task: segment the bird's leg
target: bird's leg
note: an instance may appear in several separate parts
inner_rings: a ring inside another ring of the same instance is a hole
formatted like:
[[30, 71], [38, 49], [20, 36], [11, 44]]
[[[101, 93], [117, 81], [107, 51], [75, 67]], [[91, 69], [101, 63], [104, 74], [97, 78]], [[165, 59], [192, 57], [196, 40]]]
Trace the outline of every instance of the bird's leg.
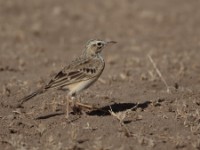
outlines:
[[82, 107], [88, 109], [96, 109], [96, 107], [91, 105], [85, 104], [78, 102], [76, 102], [76, 105], [80, 107]]
[[71, 102], [71, 96], [69, 95], [65, 98], [67, 99], [66, 110], [66, 119], [70, 118], [69, 117], [69, 106]]
[[87, 109], [91, 110], [92, 109], [98, 109], [96, 107], [88, 104], [81, 103], [81, 98], [80, 95], [77, 99], [79, 100], [77, 101], [75, 101], [75, 106], [81, 107]]
[[73, 113], [78, 114], [82, 114], [84, 109], [87, 110], [99, 109], [97, 107], [87, 104], [86, 104], [79, 102], [80, 97], [78, 97], [75, 95], [72, 96], [70, 95], [67, 96], [66, 112], [66, 117], [68, 120], [69, 116], [69, 107], [71, 107], [73, 111]]
[[65, 118], [68, 119], [69, 117], [69, 96], [66, 97], [67, 102], [66, 107], [66, 114]]

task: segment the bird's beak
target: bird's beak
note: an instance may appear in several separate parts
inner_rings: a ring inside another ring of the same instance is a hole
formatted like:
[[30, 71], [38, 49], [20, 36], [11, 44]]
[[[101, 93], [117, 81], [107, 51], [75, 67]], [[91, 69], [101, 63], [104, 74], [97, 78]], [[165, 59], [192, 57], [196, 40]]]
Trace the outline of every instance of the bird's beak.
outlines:
[[114, 41], [107, 41], [106, 44], [116, 44], [118, 42]]

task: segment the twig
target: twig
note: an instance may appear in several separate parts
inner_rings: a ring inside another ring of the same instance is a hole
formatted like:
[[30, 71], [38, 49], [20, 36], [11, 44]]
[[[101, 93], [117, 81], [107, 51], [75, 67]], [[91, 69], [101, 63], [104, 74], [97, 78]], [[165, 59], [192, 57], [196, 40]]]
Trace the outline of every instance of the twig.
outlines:
[[162, 75], [160, 71], [157, 67], [155, 63], [150, 55], [148, 55], [148, 57], [154, 68], [161, 79], [165, 85], [167, 89], [168, 94], [170, 91], [169, 87], [166, 81]]
[[54, 113], [50, 113], [46, 115], [41, 116], [34, 118], [37, 120], [44, 119], [48, 119], [48, 118], [60, 115], [64, 115], [66, 113], [62, 112], [52, 112]]
[[111, 109], [111, 105], [110, 108], [109, 112], [111, 115], [112, 116], [118, 120], [122, 128], [123, 130], [124, 128], [125, 134], [127, 137], [131, 137], [132, 135], [132, 134], [124, 123], [124, 120], [127, 114], [131, 111], [132, 111], [132, 108], [127, 110], [124, 112], [119, 112], [117, 113], [113, 112], [112, 107]]

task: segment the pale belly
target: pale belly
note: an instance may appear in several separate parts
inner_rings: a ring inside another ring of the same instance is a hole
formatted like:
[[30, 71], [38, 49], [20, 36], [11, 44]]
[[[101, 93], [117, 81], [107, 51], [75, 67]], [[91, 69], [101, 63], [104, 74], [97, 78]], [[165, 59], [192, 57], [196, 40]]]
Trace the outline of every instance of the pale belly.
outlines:
[[67, 87], [69, 90], [69, 95], [71, 95], [71, 96], [80, 92], [85, 89], [86, 89], [94, 83], [98, 78], [93, 78], [95, 79], [86, 80], [88, 81], [83, 81], [79, 83], [75, 83], [70, 85]]

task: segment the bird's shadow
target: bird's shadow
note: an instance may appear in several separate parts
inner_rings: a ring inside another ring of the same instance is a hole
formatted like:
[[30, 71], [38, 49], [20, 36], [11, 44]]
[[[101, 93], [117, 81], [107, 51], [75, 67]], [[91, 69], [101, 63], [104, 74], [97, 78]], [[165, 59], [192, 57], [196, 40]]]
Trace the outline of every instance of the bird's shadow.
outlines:
[[135, 110], [139, 108], [144, 109], [148, 107], [151, 102], [149, 101], [145, 101], [145, 102], [137, 104], [138, 103], [116, 103], [102, 107], [96, 110], [94, 110], [86, 113], [91, 116], [106, 116], [111, 115], [109, 111], [113, 111], [115, 113], [125, 111], [129, 109]]
[[[144, 109], [148, 107], [151, 103], [150, 101], [146, 101], [142, 103], [137, 104], [139, 103], [116, 103], [102, 107], [98, 108], [98, 109], [87, 112], [86, 114], [90, 116], [107, 116], [111, 115], [110, 112], [111, 111], [115, 113], [125, 111], [129, 109], [133, 110], [131, 111], [135, 110], [139, 108]], [[66, 113], [62, 112], [54, 112], [49, 114], [48, 114], [37, 117], [34, 119], [45, 119], [60, 115], [64, 115]]]

